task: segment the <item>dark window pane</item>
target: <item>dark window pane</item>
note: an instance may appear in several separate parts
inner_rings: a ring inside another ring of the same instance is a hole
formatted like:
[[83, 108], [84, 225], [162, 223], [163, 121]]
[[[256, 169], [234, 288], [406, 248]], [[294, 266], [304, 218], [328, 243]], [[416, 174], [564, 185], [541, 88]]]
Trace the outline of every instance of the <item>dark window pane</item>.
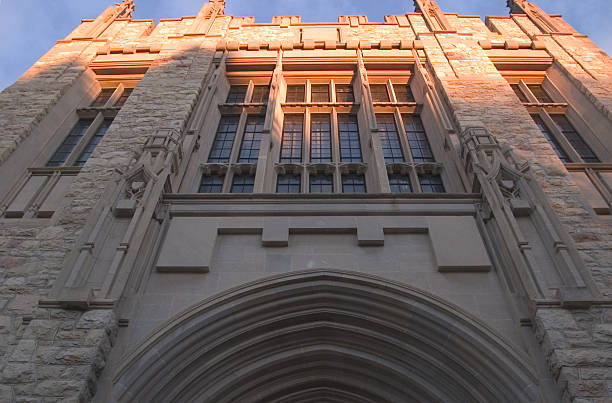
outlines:
[[351, 174], [347, 175], [342, 175], [342, 189], [343, 193], [366, 193], [365, 179], [363, 175], [355, 174]]
[[519, 99], [522, 103], [527, 103], [529, 102], [527, 98], [524, 94], [520, 88], [519, 84], [511, 84], [511, 88], [512, 88]]
[[114, 106], [117, 107], [122, 107], [125, 103], [132, 93], [134, 89], [132, 88], [125, 88], [122, 94]]
[[252, 97], [251, 102], [254, 103], [267, 103], [268, 100], [270, 87], [266, 85], [267, 86], [255, 86], [254, 88]]
[[415, 100], [409, 85], [407, 84], [394, 84], [393, 86], [396, 97], [397, 102], [415, 102]]
[[389, 182], [392, 193], [412, 193], [412, 188], [410, 179], [408, 175], [393, 174], [389, 176]]
[[288, 174], [286, 175], [279, 175], [277, 182], [277, 193], [301, 193], [301, 179], [300, 175], [294, 175]]
[[546, 92], [542, 86], [543, 85], [539, 85], [529, 84], [531, 85], [527, 85], [527, 86], [538, 100], [541, 103], [551, 103], [553, 102], [549, 95]]
[[99, 143], [106, 132], [110, 126], [113, 120], [111, 119], [105, 119], [94, 135], [89, 141], [87, 145], [75, 163], [76, 166], [83, 166], [89, 158], [93, 152], [95, 148]]
[[333, 175], [310, 175], [310, 184], [309, 189], [310, 193], [333, 193]]
[[358, 123], [356, 115], [338, 115], [338, 125], [340, 145], [340, 156], [342, 162], [361, 162], [362, 158], [360, 145]]
[[329, 114], [313, 114], [311, 118], [311, 162], [317, 163], [318, 162], [331, 162], [331, 143], [330, 120]]
[[224, 177], [216, 175], [203, 175], [201, 181], [198, 192], [201, 193], [221, 193], [223, 187]]
[[92, 123], [94, 119], [81, 119], [74, 126], [69, 134], [58, 148], [47, 164], [47, 166], [62, 166], [76, 145], [83, 136]]
[[542, 119], [539, 115], [531, 115], [531, 116], [538, 127], [553, 149], [562, 162], [566, 163], [570, 161], [568, 156], [556, 139], [550, 132], [548, 128]]
[[305, 86], [303, 85], [288, 85], [287, 88], [286, 102], [304, 102], [305, 100]]
[[303, 115], [285, 115], [281, 148], [281, 152], [280, 163], [300, 163], [302, 160], [302, 149], [303, 127]]
[[239, 116], [225, 116], [222, 117], [218, 127], [214, 142], [209, 157], [208, 162], [215, 163], [225, 163], [229, 162], [231, 152], [237, 129], [239, 121]]
[[389, 163], [394, 162], [403, 162], [404, 159], [395, 123], [394, 116], [391, 114], [377, 114], [376, 117], [378, 126], [378, 130], [385, 162]]
[[91, 105], [93, 107], [104, 107], [114, 92], [116, 88], [109, 88], [107, 89], [102, 89], [98, 96], [97, 97]]
[[420, 117], [417, 115], [403, 114], [402, 118], [405, 130], [407, 135], [412, 156], [415, 162], [434, 162], [435, 160]]
[[372, 97], [373, 102], [390, 102], [389, 95], [387, 90], [387, 86], [384, 84], [370, 84], [370, 89]]
[[318, 84], [312, 84], [311, 87], [311, 102], [330, 102], [329, 89], [329, 85], [325, 84], [322, 85]]
[[337, 84], [335, 85], [336, 95], [336, 101], [339, 102], [354, 102], [353, 86], [350, 84]]
[[238, 162], [243, 163], [256, 163], [258, 159], [261, 141], [261, 135], [263, 128], [265, 118], [260, 116], [249, 116], [247, 119], [244, 135], [242, 141]]
[[252, 193], [254, 186], [254, 176], [250, 175], [240, 175], [238, 176], [234, 176], [233, 185], [232, 183], [231, 193]]
[[230, 89], [226, 102], [227, 103], [244, 103], [245, 101], [245, 97], [247, 92], [248, 86], [244, 85], [233, 85]]
[[592, 163], [601, 162], [598, 158], [569, 121], [564, 115], [551, 115], [551, 117], [575, 150], [585, 162]]
[[420, 175], [419, 178], [420, 183], [422, 192], [427, 193], [444, 193], [445, 191], [440, 175], [424, 174], [426, 175]]

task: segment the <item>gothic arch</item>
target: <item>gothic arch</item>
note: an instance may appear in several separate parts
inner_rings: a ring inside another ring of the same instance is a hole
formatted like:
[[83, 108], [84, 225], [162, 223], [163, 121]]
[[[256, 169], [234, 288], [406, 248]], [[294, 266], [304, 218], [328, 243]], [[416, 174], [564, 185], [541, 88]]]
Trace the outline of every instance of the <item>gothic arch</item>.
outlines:
[[489, 329], [455, 307], [422, 292], [372, 276], [338, 271], [321, 270], [295, 273], [269, 278], [234, 289], [196, 305], [154, 333], [127, 359], [114, 380], [113, 399], [120, 402], [134, 401], [181, 402], [203, 401], [220, 402], [303, 402], [326, 401], [334, 402], [463, 401], [534, 402], [541, 400], [536, 378], [527, 365], [528, 359], [514, 351]]

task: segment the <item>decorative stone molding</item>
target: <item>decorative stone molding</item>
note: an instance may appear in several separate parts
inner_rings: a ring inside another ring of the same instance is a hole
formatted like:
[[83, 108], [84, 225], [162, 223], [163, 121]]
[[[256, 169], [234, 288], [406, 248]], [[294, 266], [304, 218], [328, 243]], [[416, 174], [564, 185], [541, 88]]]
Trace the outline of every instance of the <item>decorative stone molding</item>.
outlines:
[[[429, 295], [406, 286], [362, 274], [327, 270], [310, 270], [271, 278], [248, 284], [205, 301], [189, 310], [160, 329], [123, 361], [123, 365], [114, 377], [113, 400], [118, 402], [137, 401], [180, 401], [205, 396], [215, 402], [237, 401], [256, 395], [263, 401], [273, 401], [278, 397], [291, 396], [303, 389], [324, 393], [331, 389], [336, 396], [351, 395], [351, 400], [398, 401], [412, 400], [526, 402], [542, 401], [538, 388], [538, 379], [525, 364], [529, 359], [507, 345], [501, 338], [468, 314]], [[210, 378], [217, 374], [230, 372], [235, 376]]]

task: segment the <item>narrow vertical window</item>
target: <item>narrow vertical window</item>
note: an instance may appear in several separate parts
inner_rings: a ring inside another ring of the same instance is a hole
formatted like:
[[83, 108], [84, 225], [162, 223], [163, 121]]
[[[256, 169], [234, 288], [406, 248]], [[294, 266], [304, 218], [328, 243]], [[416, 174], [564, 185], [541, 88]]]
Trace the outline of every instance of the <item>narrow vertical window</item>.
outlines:
[[277, 193], [300, 193], [301, 189], [301, 179], [300, 175], [288, 174], [284, 175], [279, 175], [277, 181]]
[[302, 160], [303, 122], [303, 115], [285, 115], [282, 140], [280, 163], [300, 163]]
[[373, 102], [389, 102], [390, 100], [386, 85], [384, 84], [370, 84], [370, 90]]
[[366, 191], [365, 179], [363, 175], [359, 174], [348, 174], [342, 176], [342, 193], [365, 193]]
[[337, 84], [335, 85], [336, 95], [336, 101], [339, 102], [354, 102], [353, 86], [350, 84]]
[[310, 175], [310, 184], [309, 189], [310, 193], [333, 193], [333, 175], [328, 175], [321, 174], [317, 175]]
[[132, 88], [125, 88], [122, 93], [122, 94], [118, 100], [115, 104], [114, 107], [122, 107], [126, 102], [131, 95], [134, 89]]
[[104, 107], [115, 91], [115, 88], [105, 88], [107, 89], [102, 89], [101, 91], [91, 105], [93, 107]]
[[531, 115], [532, 118], [557, 155], [563, 163], [571, 162], [568, 156], [556, 139], [550, 132], [548, 128], [540, 116], [536, 115]]
[[239, 121], [239, 116], [223, 116], [219, 124], [211, 152], [209, 157], [208, 162], [213, 163], [228, 163], [236, 134]]
[[254, 179], [255, 179], [253, 175], [238, 175], [234, 177], [232, 184], [231, 193], [252, 193], [254, 188]]
[[520, 88], [519, 84], [511, 84], [511, 87], [521, 102], [522, 103], [527, 103], [529, 102], [527, 98], [524, 94]]
[[394, 84], [393, 86], [397, 102], [415, 102], [415, 99], [411, 90], [409, 84]]
[[264, 117], [258, 116], [249, 116], [247, 119], [244, 135], [242, 141], [238, 163], [257, 163], [258, 159], [261, 142], [261, 135], [264, 124]]
[[222, 191], [224, 181], [224, 177], [219, 175], [203, 175], [200, 184], [198, 192], [201, 193], [221, 193]]
[[311, 150], [311, 162], [317, 163], [322, 162], [331, 162], [331, 141], [330, 120], [330, 116], [326, 114], [313, 114], [311, 118], [311, 136], [310, 140]]
[[419, 175], [419, 180], [422, 192], [425, 193], [444, 193], [445, 189], [443, 185], [441, 177], [438, 175], [429, 174]]
[[390, 188], [392, 193], [412, 193], [412, 187], [410, 179], [408, 175], [394, 174], [389, 176], [389, 182]]
[[85, 134], [86, 132], [93, 122], [93, 119], [80, 119], [71, 130], [69, 134], [55, 152], [47, 164], [47, 166], [59, 166], [63, 165], [75, 147]]
[[83, 166], [89, 158], [93, 152], [96, 147], [99, 143], [112, 123], [113, 119], [105, 119], [94, 135], [89, 141], [85, 148], [80, 155], [75, 163], [75, 166]]
[[407, 135], [412, 156], [415, 162], [434, 162], [435, 160], [424, 128], [420, 117], [417, 115], [403, 114], [402, 118], [405, 130]]
[[378, 126], [378, 130], [385, 162], [389, 163], [398, 162], [403, 162], [404, 159], [395, 123], [394, 116], [391, 114], [377, 114], [376, 117]]
[[249, 86], [243, 85], [232, 85], [229, 92], [226, 102], [227, 103], [244, 103], [248, 87]]
[[338, 115], [338, 125], [340, 148], [340, 156], [342, 162], [361, 162], [362, 160], [357, 117], [354, 115], [348, 115]]
[[529, 84], [527, 86], [540, 103], [553, 103], [553, 102], [549, 95], [547, 94], [542, 85], [538, 84]]
[[329, 85], [325, 84], [312, 84], [311, 87], [311, 102], [330, 102]]
[[296, 103], [300, 103], [305, 101], [305, 86], [303, 85], [288, 85], [287, 87], [286, 102]]
[[253, 92], [253, 94], [251, 100], [252, 103], [267, 103], [269, 96], [270, 87], [266, 85], [264, 86], [255, 86]]
[[568, 141], [583, 160], [584, 162], [591, 163], [596, 163], [601, 161], [599, 159], [588, 145], [575, 129], [574, 127], [564, 115], [550, 115]]

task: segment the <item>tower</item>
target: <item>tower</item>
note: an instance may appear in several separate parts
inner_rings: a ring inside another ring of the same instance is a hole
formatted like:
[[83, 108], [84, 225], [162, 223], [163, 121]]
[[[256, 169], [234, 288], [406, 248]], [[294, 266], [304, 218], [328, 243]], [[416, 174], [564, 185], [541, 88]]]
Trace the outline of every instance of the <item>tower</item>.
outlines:
[[495, 401], [512, 402], [603, 401], [609, 398], [610, 315], [612, 170], [611, 59], [563, 20], [526, 1], [509, 1], [510, 16], [479, 18], [442, 11], [434, 0], [415, 0], [415, 11], [371, 23], [365, 15], [340, 15], [337, 23], [303, 24], [299, 16], [275, 16], [270, 24], [226, 14], [224, 0], [206, 2], [196, 16], [154, 21], [133, 19], [134, 1], [123, 1], [80, 25], [0, 95], [0, 276], [1, 400], [152, 401]]

